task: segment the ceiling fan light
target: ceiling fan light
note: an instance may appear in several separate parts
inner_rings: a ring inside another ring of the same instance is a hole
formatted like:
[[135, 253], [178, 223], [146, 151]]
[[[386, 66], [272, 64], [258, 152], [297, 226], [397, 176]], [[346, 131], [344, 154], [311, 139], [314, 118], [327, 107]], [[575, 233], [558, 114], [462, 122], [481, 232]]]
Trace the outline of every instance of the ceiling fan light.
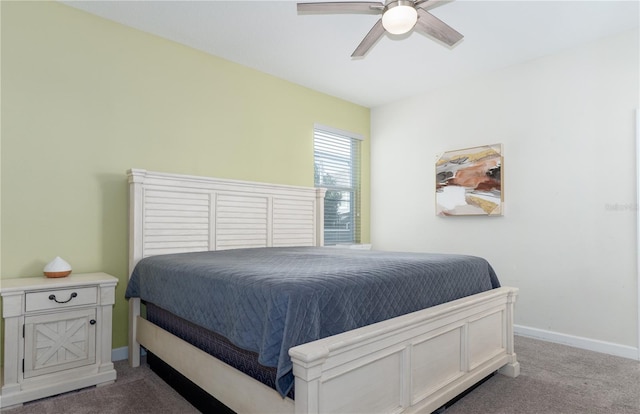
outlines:
[[386, 31], [392, 34], [404, 34], [411, 30], [417, 21], [417, 12], [413, 5], [402, 4], [412, 2], [404, 1], [393, 2], [387, 5], [387, 8], [382, 17], [382, 25]]

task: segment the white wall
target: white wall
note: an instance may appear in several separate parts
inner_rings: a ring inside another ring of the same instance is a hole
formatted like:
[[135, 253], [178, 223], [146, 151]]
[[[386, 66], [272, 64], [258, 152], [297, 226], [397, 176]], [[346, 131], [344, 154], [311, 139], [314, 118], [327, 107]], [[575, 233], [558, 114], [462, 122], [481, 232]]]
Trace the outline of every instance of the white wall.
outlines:
[[[371, 240], [375, 249], [464, 253], [486, 257], [495, 268], [503, 285], [520, 287], [516, 324], [521, 332], [638, 358], [638, 297], [636, 255], [636, 175], [634, 113], [639, 104], [638, 30], [623, 34], [461, 82], [418, 97], [372, 109], [371, 170]], [[505, 211], [504, 217], [435, 217], [435, 160], [440, 152], [502, 142], [504, 151], [503, 184]]]

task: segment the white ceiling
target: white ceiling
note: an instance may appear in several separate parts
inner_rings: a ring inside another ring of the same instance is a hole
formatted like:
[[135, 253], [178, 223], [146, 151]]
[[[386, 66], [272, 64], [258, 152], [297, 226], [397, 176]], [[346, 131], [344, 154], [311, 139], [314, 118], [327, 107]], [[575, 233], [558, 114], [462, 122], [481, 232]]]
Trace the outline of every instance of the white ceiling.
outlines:
[[350, 55], [380, 16], [365, 14], [297, 14], [295, 1], [154, 1], [92, 0], [88, 1], [62, 1], [72, 6], [137, 29], [157, 35], [333, 96], [369, 107], [374, 107], [428, 91], [454, 81], [540, 57], [577, 45], [638, 27], [640, 19], [639, 0], [615, 1], [524, 1], [520, 0], [502, 1], [457, 0], [430, 11], [466, 37], [452, 49], [418, 32], [400, 36], [385, 35], [364, 58], [352, 59]]

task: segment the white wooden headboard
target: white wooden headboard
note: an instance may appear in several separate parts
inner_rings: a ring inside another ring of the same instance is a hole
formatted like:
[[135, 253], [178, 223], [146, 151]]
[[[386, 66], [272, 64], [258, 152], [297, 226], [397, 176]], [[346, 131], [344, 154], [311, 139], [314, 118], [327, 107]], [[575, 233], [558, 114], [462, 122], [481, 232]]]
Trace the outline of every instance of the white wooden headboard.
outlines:
[[129, 239], [129, 274], [140, 259], [151, 255], [248, 247], [323, 246], [324, 189], [281, 185], [155, 172], [138, 169], [132, 169], [127, 172], [130, 189]]

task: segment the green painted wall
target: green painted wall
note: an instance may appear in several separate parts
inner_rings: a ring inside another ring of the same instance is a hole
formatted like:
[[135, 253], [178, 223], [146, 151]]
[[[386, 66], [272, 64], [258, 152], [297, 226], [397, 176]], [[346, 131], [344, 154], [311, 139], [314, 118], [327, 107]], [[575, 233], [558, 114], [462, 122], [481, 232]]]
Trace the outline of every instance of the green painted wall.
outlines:
[[124, 295], [127, 278], [128, 231], [127, 226], [128, 193], [125, 171], [132, 168], [307, 186], [313, 186], [312, 128], [316, 122], [365, 135], [363, 151], [363, 242], [369, 242], [369, 161], [370, 109], [365, 108], [79, 11], [56, 2], [2, 2], [1, 23], [2, 82], [1, 169], [1, 278], [40, 276], [44, 265], [57, 255], [71, 263], [75, 272], [105, 271], [119, 277], [114, 315], [113, 348], [127, 346], [127, 305]]

